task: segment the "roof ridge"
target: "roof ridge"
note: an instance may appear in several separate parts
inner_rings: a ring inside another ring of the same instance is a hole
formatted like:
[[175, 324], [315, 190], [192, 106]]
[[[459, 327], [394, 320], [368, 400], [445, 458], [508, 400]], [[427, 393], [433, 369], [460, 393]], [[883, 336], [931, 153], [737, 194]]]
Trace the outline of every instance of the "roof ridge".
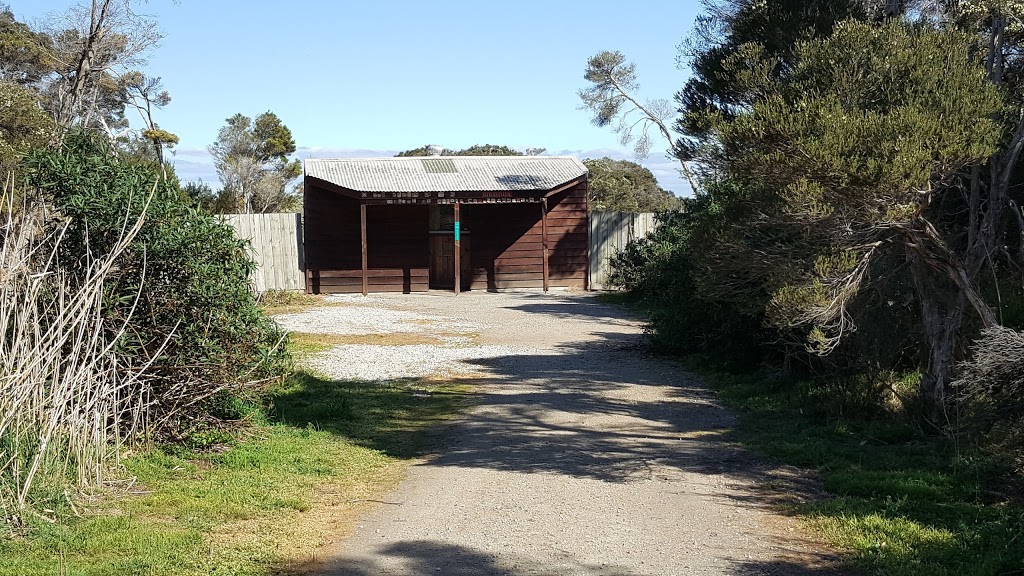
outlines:
[[480, 156], [416, 156], [394, 157], [390, 156], [372, 157], [348, 157], [326, 158], [306, 158], [302, 161], [410, 161], [434, 158], [467, 160], [490, 159], [517, 160], [516, 159], [534, 160], [541, 159], [567, 159], [578, 160], [578, 156], [566, 155], [552, 156], [548, 155], [540, 156], [512, 156], [482, 155]]
[[[586, 175], [588, 171], [578, 158], [570, 156], [417, 156], [413, 157], [326, 158], [308, 159], [304, 160], [304, 172], [306, 176], [319, 179], [348, 189], [365, 192], [386, 191], [531, 191], [550, 190]], [[439, 160], [451, 162], [456, 170], [431, 170], [427, 163]]]

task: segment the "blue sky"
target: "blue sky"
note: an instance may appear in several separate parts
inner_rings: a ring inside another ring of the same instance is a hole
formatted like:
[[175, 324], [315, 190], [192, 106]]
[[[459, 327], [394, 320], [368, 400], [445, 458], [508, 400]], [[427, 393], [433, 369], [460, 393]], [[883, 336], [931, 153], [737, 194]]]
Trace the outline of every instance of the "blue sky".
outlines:
[[[389, 155], [432, 142], [455, 149], [479, 143], [505, 144], [515, 148], [546, 147], [549, 154], [633, 158], [610, 130], [590, 126], [588, 114], [580, 109], [576, 91], [585, 86], [582, 74], [588, 57], [601, 50], [620, 50], [637, 65], [643, 98], [668, 98], [685, 83], [686, 74], [675, 66], [677, 47], [689, 31], [700, 6], [698, 1], [521, 0], [517, 2], [445, 0], [419, 1], [302, 1], [152, 0], [139, 8], [156, 16], [165, 38], [149, 59], [146, 73], [161, 77], [173, 100], [157, 117], [158, 124], [182, 138], [173, 160], [181, 178], [218, 182], [206, 150], [227, 117], [237, 112], [251, 116], [272, 109], [294, 133], [301, 157]], [[644, 164], [655, 172], [663, 186], [681, 195], [688, 192], [659, 141]], [[73, 0], [9, 0], [16, 16], [29, 21], [66, 8]]]

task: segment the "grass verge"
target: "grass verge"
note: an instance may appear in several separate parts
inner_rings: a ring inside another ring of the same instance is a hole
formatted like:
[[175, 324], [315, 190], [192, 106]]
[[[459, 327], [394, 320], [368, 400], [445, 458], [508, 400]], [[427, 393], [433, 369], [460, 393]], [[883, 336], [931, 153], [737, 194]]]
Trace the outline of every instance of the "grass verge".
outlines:
[[268, 290], [260, 295], [259, 302], [260, 308], [270, 316], [296, 313], [306, 311], [313, 307], [340, 307], [350, 305], [345, 302], [330, 301], [321, 295], [306, 294], [300, 291], [280, 290]]
[[623, 307], [635, 313], [646, 315], [649, 311], [642, 301], [630, 293], [623, 291], [603, 291], [596, 294], [595, 299], [604, 304]]
[[316, 334], [297, 332], [291, 332], [289, 336], [292, 343], [301, 353], [314, 353], [326, 350], [334, 346], [343, 345], [405, 346], [416, 345], [439, 345], [444, 343], [446, 338], [456, 338], [471, 342], [476, 336], [475, 334], [457, 333], [441, 333], [407, 332], [385, 333], [359, 334], [352, 335], [346, 334]]
[[796, 507], [792, 511], [809, 521], [830, 543], [852, 552], [851, 563], [866, 573], [890, 576], [987, 576], [1024, 574], [1024, 501], [1004, 487], [1008, 469], [995, 460], [957, 450], [947, 439], [925, 433], [907, 422], [886, 418], [864, 419], [830, 417], [818, 387], [790, 383], [774, 385], [751, 375], [728, 375], [697, 368], [717, 391], [723, 403], [737, 410], [741, 419], [735, 434], [739, 441], [784, 463], [815, 470], [823, 480], [826, 498]]
[[274, 575], [309, 560], [330, 537], [344, 533], [370, 500], [381, 496], [395, 485], [401, 474], [403, 461], [419, 454], [431, 441], [428, 429], [452, 416], [467, 400], [467, 387], [455, 384], [413, 380], [385, 385], [332, 381], [301, 371], [272, 393], [268, 410], [253, 415], [253, 425], [234, 437], [217, 432], [198, 438], [194, 447], [157, 447], [123, 460], [127, 475], [136, 479], [126, 495], [107, 494], [80, 515], [54, 524], [39, 520], [24, 537], [0, 542], [0, 575], [235, 575]]

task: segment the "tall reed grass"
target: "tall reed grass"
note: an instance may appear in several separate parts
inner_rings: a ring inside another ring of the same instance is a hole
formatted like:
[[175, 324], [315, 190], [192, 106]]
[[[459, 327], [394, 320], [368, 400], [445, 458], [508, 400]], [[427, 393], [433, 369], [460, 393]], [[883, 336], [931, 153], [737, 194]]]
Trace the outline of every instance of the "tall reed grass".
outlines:
[[57, 256], [65, 227], [44, 226], [45, 218], [54, 218], [42, 204], [16, 199], [14, 177], [9, 174], [4, 184], [0, 233], [0, 507], [3, 523], [9, 527], [24, 524], [27, 514], [36, 514], [72, 500], [74, 489], [101, 484], [112, 456], [115, 460], [121, 443], [142, 427], [149, 400], [144, 383], [145, 366], [123, 366], [113, 350], [131, 318], [112, 331], [103, 316], [104, 283], [116, 270], [117, 259], [140, 230], [145, 216], [126, 221], [112, 250], [102, 254], [88, 254], [82, 269], [73, 270]]

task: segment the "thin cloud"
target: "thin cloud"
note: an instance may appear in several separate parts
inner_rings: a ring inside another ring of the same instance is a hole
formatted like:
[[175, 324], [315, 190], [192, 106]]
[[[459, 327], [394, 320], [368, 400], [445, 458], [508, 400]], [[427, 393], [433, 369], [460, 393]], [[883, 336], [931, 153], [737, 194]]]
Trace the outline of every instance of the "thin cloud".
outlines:
[[690, 186], [680, 174], [680, 167], [677, 160], [661, 156], [650, 156], [645, 159], [638, 161], [633, 153], [627, 150], [618, 148], [597, 148], [599, 149], [575, 150], [565, 149], [555, 152], [548, 152], [553, 155], [568, 155], [578, 157], [582, 159], [589, 158], [600, 158], [607, 157], [614, 160], [626, 160], [637, 162], [650, 170], [657, 180], [660, 186], [672, 192], [678, 196], [692, 196], [692, 191]]
[[350, 158], [373, 157], [387, 157], [394, 156], [401, 150], [378, 150], [362, 148], [334, 147], [298, 147], [296, 151], [296, 156], [303, 159], [308, 158]]
[[197, 157], [204, 158], [209, 158], [210, 156], [209, 152], [205, 149], [185, 148], [180, 149], [172, 150], [173, 156]]

